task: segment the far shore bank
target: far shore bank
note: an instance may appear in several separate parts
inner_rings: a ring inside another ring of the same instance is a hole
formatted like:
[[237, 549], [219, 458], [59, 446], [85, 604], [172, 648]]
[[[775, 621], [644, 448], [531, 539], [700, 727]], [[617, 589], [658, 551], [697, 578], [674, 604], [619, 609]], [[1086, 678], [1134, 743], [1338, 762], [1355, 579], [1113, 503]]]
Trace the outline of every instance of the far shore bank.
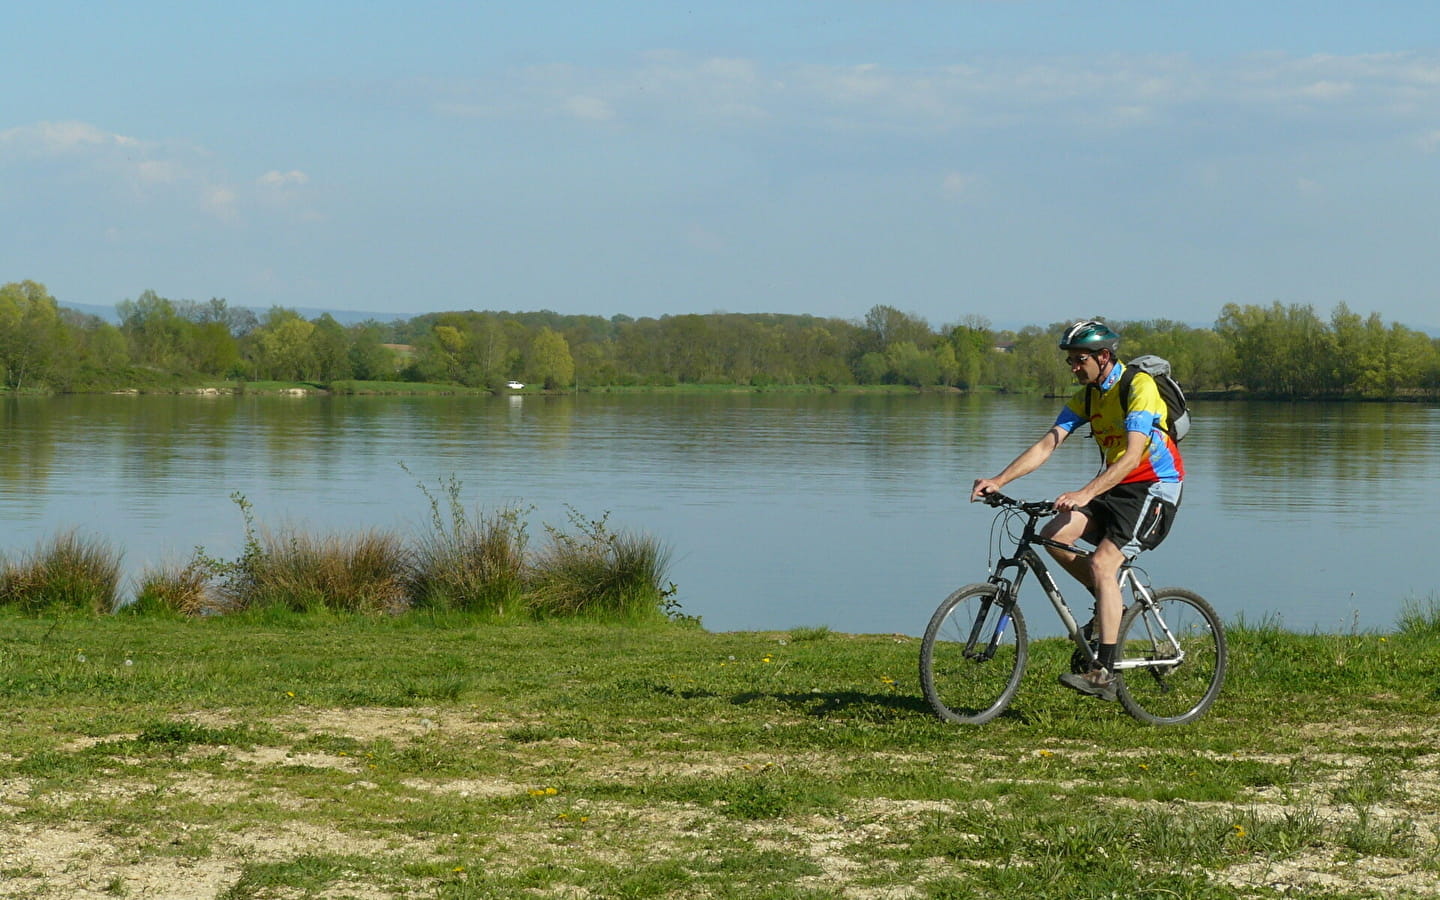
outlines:
[[[898, 384], [769, 384], [764, 385], [712, 384], [603, 385], [557, 388], [526, 386], [518, 389], [477, 387], [440, 383], [382, 381], [304, 382], [265, 381], [261, 382], [226, 381], [189, 384], [128, 386], [66, 391], [36, 390], [0, 390], [0, 396], [21, 397], [47, 397], [77, 395], [156, 396], [236, 396], [255, 395], [309, 397], [344, 396], [469, 396], [473, 397], [528, 396], [560, 396], [580, 394], [794, 394], [907, 395], [929, 394], [1039, 396], [1048, 399], [1066, 399], [1067, 392], [1032, 392], [1012, 391], [994, 386], [967, 389], [948, 386], [921, 386]], [[1440, 403], [1440, 396], [1417, 391], [1386, 397], [1332, 396], [1294, 397], [1255, 393], [1242, 389], [1186, 391], [1191, 402], [1239, 402]]]

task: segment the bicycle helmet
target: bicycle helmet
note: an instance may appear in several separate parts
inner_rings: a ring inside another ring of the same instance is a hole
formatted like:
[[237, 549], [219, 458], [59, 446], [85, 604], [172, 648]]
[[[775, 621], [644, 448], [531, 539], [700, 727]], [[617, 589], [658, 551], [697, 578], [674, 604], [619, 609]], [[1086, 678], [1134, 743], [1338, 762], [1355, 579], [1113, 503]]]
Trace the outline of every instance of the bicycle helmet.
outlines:
[[1118, 346], [1120, 336], [1101, 321], [1079, 321], [1068, 327], [1062, 334], [1059, 341], [1059, 349], [1066, 350], [1096, 351], [1106, 349], [1114, 353]]

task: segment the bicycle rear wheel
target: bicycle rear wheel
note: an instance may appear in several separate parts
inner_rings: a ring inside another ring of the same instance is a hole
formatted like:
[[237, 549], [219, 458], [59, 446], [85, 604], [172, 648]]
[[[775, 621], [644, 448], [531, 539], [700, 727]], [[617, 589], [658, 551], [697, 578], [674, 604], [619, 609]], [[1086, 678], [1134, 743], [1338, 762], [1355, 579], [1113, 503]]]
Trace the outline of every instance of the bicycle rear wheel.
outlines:
[[996, 585], [975, 583], [955, 591], [939, 606], [929, 622], [922, 643], [920, 659], [920, 679], [925, 698], [940, 718], [956, 723], [984, 724], [1003, 712], [1016, 693], [1028, 657], [1028, 641], [1024, 621], [1017, 604], [1006, 602]]
[[1125, 710], [1140, 721], [1160, 725], [1182, 724], [1200, 717], [1216, 699], [1223, 684], [1227, 663], [1227, 647], [1222, 624], [1210, 604], [1194, 592], [1177, 588], [1157, 589], [1153, 608], [1135, 604], [1121, 618], [1117, 668], [1122, 676], [1118, 688], [1118, 698]]

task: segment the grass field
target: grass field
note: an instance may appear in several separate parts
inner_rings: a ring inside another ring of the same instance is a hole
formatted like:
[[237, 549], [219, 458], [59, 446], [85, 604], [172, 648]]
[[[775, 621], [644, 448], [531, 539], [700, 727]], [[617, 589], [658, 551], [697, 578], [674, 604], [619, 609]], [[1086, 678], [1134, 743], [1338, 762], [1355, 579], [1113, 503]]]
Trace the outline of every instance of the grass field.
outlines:
[[225, 617], [0, 615], [0, 689], [7, 742], [0, 750], [0, 897], [351, 898], [422, 897], [1030, 898], [1429, 897], [1440, 895], [1440, 719], [1440, 635], [1432, 609], [1389, 634], [1297, 635], [1266, 627], [1232, 627], [1232, 668], [1225, 693], [1204, 721], [1177, 729], [1145, 728], [1113, 705], [1077, 698], [1054, 683], [1070, 652], [1060, 643], [1040, 643], [1012, 712], [979, 729], [943, 725], [923, 706], [915, 674], [918, 640], [898, 635], [845, 635], [817, 627], [778, 633], [712, 633], [677, 625], [640, 628], [574, 623], [487, 625], [457, 614], [366, 616], [268, 611]]

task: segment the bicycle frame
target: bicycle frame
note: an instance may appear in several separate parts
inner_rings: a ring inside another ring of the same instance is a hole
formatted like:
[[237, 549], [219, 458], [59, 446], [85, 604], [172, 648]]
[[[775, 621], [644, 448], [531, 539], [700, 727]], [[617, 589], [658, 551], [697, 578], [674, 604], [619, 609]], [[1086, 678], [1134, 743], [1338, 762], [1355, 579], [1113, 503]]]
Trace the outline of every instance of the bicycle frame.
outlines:
[[[1018, 604], [1020, 587], [1027, 572], [1033, 573], [1051, 603], [1067, 634], [1090, 666], [1098, 665], [1097, 657], [1062, 593], [1049, 567], [1034, 547], [1038, 545], [1070, 552], [1087, 559], [1093, 553], [1088, 549], [1047, 538], [1037, 533], [1036, 524], [1043, 513], [1043, 505], [1017, 504], [1013, 507], [1026, 516], [1026, 522], [1013, 554], [998, 560], [987, 582], [1000, 588], [1002, 598], [1007, 596], [1009, 605]], [[1117, 659], [1113, 666], [1118, 671], [1155, 666], [1175, 666], [1184, 660], [1184, 651], [1161, 616], [1156, 615], [1143, 618], [1148, 631], [1153, 621], [1163, 634], [1166, 645], [1175, 648], [1177, 655], [1165, 660]], [[1128, 591], [1133, 601], [1147, 609], [1155, 609], [1154, 597], [1150, 589], [1135, 572], [1132, 564], [1128, 559], [1121, 567], [1118, 578], [1122, 592]], [[982, 655], [968, 649], [965, 655], [975, 658], [991, 658], [1009, 622], [1002, 620]], [[971, 634], [968, 647], [973, 648], [980, 635]], [[1004, 574], [1011, 569], [1016, 571], [1012, 578]], [[976, 632], [980, 627], [980, 620], [976, 619]]]

